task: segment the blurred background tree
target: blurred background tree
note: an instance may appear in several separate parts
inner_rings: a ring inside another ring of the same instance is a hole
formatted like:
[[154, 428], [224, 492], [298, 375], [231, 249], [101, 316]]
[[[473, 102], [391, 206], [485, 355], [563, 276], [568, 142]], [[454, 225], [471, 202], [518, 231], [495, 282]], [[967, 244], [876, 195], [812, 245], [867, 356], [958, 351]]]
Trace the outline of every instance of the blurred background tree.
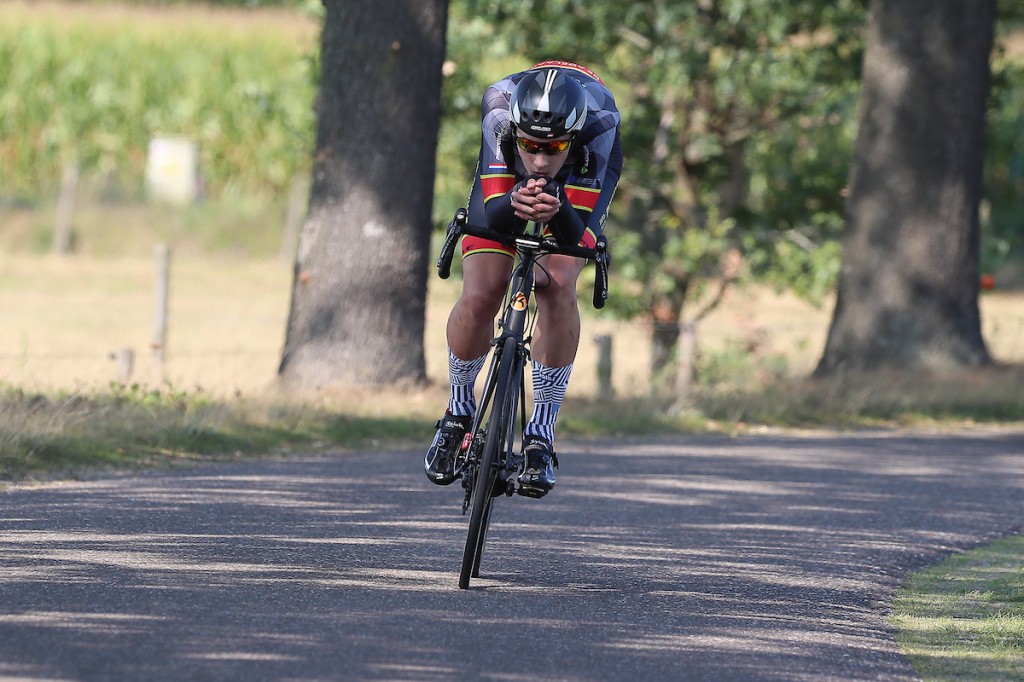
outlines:
[[385, 13], [379, 4], [328, 2], [322, 37], [320, 81], [317, 97], [317, 132], [309, 209], [300, 237], [285, 344], [279, 371], [280, 384], [288, 389], [306, 395], [337, 386], [421, 384], [426, 381], [424, 337], [431, 213], [437, 139], [441, 114], [440, 92], [447, 22], [447, 0], [391, 0]]
[[879, 369], [938, 370], [985, 366], [991, 361], [982, 336], [978, 301], [979, 287], [980, 207], [987, 105], [990, 91], [995, 0], [871, 0], [858, 129], [843, 238], [843, 265], [835, 310], [824, 354], [815, 373], [820, 376]]

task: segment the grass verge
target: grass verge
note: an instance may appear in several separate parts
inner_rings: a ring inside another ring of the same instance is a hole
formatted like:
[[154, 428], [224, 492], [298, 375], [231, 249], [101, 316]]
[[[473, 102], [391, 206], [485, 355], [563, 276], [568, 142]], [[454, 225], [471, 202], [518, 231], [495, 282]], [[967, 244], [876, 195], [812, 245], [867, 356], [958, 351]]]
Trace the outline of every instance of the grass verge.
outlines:
[[13, 388], [0, 390], [0, 482], [33, 478], [76, 477], [89, 470], [159, 468], [187, 462], [227, 460], [248, 457], [284, 456], [293, 451], [309, 452], [422, 442], [430, 437], [429, 422], [416, 416], [380, 415], [349, 413], [329, 406], [246, 399], [221, 400], [200, 392], [187, 392], [168, 387], [160, 389], [113, 385], [109, 391], [100, 393], [28, 394]]
[[[440, 386], [389, 392], [348, 392], [345, 397], [325, 396], [313, 403], [269, 398], [218, 398], [201, 390], [185, 391], [172, 387], [112, 384], [106, 391], [33, 394], [14, 387], [0, 388], [0, 482], [26, 478], [72, 476], [95, 467], [150, 468], [191, 461], [282, 455], [295, 451], [339, 450], [366, 447], [417, 447], [428, 441], [447, 390]], [[560, 437], [573, 440], [716, 432], [736, 435], [763, 426], [783, 428], [897, 428], [902, 427], [957, 428], [982, 423], [1024, 422], [1024, 368], [1006, 368], [939, 377], [896, 377], [891, 374], [832, 382], [777, 380], [759, 390], [745, 391], [700, 387], [688, 401], [654, 397], [604, 400], [575, 398], [568, 400], [559, 423]]]
[[890, 619], [896, 629], [896, 639], [923, 680], [963, 680], [986, 681], [1024, 679], [1024, 568], [1020, 565], [1024, 551], [1024, 537], [1017, 536], [955, 556], [936, 566], [911, 576], [898, 593]]
[[[341, 451], [372, 447], [413, 448], [424, 446], [433, 434], [433, 425], [446, 396], [437, 388], [327, 396], [315, 402], [298, 402], [281, 399], [236, 397], [228, 399], [215, 397], [202, 391], [183, 391], [170, 386], [157, 388], [112, 384], [109, 390], [96, 392], [29, 393], [14, 387], [0, 388], [0, 482], [28, 479], [75, 478], [97, 470], [162, 468], [183, 463], [281, 456], [296, 452]], [[697, 413], [673, 413], [660, 401], [572, 401], [559, 433], [575, 439], [708, 431], [707, 421]]]
[[776, 378], [761, 383], [759, 388], [742, 391], [712, 386], [699, 392], [694, 404], [707, 418], [740, 424], [753, 423], [796, 427], [813, 426], [847, 428], [893, 427], [966, 426], [976, 423], [1024, 423], [1024, 365], [996, 365], [985, 369], [966, 369], [930, 374], [891, 371], [837, 377], [829, 380]]

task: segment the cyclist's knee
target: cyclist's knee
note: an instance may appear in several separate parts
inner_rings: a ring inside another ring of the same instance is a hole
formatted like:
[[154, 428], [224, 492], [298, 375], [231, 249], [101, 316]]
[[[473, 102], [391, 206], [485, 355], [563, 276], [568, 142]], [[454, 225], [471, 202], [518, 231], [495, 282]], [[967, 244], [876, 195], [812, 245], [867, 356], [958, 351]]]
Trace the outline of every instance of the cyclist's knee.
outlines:
[[537, 293], [538, 297], [561, 298], [571, 298], [575, 301], [577, 280], [582, 269], [582, 263], [579, 259], [568, 257], [550, 257], [543, 265], [543, 269], [538, 271], [537, 280]]
[[559, 309], [573, 307], [577, 306], [577, 296], [575, 280], [562, 281], [552, 278], [551, 283], [546, 287], [536, 289], [536, 295], [538, 302], [538, 306], [549, 309]]
[[475, 309], [491, 310], [494, 315], [506, 288], [508, 275], [512, 260], [503, 254], [480, 253], [465, 258], [463, 262], [463, 287], [460, 301]]
[[459, 301], [459, 305], [467, 316], [481, 323], [492, 321], [498, 310], [506, 288], [506, 279], [504, 275], [496, 276], [492, 273], [467, 273], [463, 283], [463, 289]]
[[496, 290], [485, 286], [473, 287], [466, 285], [459, 300], [459, 305], [465, 315], [482, 323], [492, 321], [497, 313], [504, 292], [504, 288]]

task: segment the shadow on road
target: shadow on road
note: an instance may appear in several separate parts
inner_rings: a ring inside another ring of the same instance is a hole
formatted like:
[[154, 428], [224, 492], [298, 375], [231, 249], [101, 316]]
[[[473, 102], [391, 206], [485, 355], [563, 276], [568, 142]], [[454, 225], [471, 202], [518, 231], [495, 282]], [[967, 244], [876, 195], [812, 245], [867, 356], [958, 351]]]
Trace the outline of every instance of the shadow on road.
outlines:
[[455, 586], [465, 530], [457, 486], [439, 490], [425, 481], [416, 453], [378, 453], [209, 467], [201, 470], [24, 488], [0, 496], [0, 677], [82, 679], [714, 679], [916, 679], [885, 625], [886, 605], [902, 576], [951, 552], [1024, 526], [1024, 434], [897, 437], [879, 434], [799, 438], [771, 437], [564, 445], [558, 487], [545, 500], [499, 499], [480, 578], [465, 592]]

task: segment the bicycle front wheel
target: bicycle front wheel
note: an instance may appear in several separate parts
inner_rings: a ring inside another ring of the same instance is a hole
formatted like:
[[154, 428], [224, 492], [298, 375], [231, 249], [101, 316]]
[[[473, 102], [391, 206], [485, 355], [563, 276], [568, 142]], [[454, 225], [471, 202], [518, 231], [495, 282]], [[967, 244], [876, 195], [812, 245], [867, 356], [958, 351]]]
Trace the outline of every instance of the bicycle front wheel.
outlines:
[[493, 397], [484, 403], [490, 405], [490, 413], [486, 421], [486, 435], [473, 483], [469, 529], [462, 562], [459, 583], [461, 589], [467, 589], [471, 578], [479, 577], [479, 569], [494, 500], [493, 493], [503, 461], [511, 443], [521, 376], [516, 370], [519, 366], [515, 340], [510, 338], [505, 341], [498, 359], [499, 365]]

